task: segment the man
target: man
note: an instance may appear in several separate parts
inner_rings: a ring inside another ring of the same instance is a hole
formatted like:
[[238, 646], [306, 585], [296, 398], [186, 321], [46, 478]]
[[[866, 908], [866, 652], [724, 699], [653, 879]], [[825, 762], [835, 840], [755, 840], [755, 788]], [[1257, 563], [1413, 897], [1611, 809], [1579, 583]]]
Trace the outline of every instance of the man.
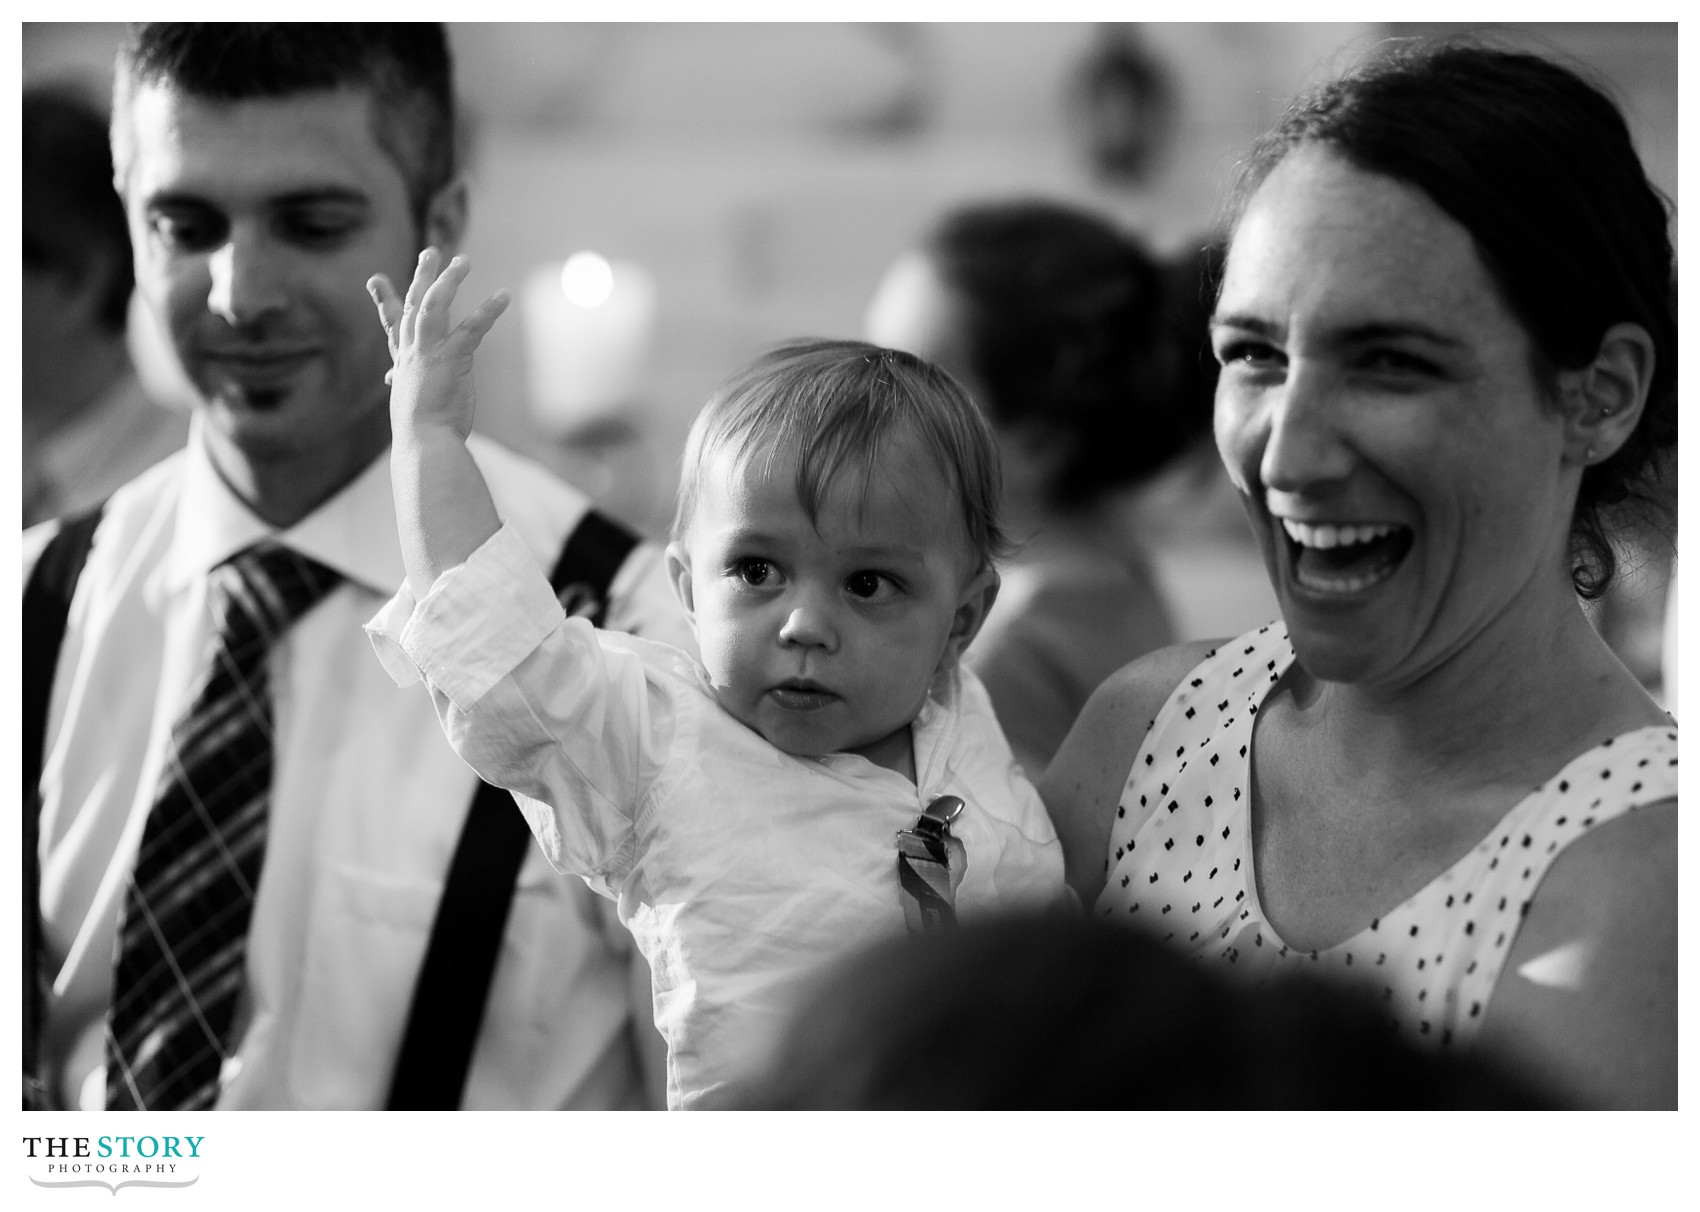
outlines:
[[[475, 780], [443, 741], [427, 696], [394, 688], [360, 628], [404, 579], [388, 481], [387, 346], [363, 283], [376, 271], [404, 280], [423, 246], [455, 250], [467, 221], [466, 188], [454, 175], [449, 57], [441, 26], [133, 26], [118, 58], [112, 131], [117, 183], [128, 213], [139, 295], [162, 320], [197, 399], [187, 451], [119, 489], [107, 504], [76, 587], [52, 681], [40, 780], [40, 964], [49, 986], [38, 1053], [48, 1102], [68, 1106], [365, 1108], [432, 1104], [430, 1096], [397, 1096], [406, 1069], [429, 1087], [440, 1048], [412, 1036], [415, 1016], [461, 999], [477, 965], [433, 950], [470, 915], [443, 906], [472, 827]], [[495, 966], [465, 1075], [446, 1102], [467, 1107], [615, 1107], [651, 1104], [639, 1071], [655, 1034], [647, 1019], [647, 974], [605, 905], [524, 847], [517, 880], [471, 879], [474, 894], [495, 884], [513, 897], [489, 944]], [[533, 465], [475, 436], [474, 448], [503, 510], [547, 569], [589, 508], [586, 498]], [[607, 595], [608, 626], [688, 643], [656, 549], [643, 544], [619, 565]], [[26, 577], [52, 527], [26, 534]], [[427, 954], [443, 962], [446, 983], [423, 990]], [[492, 822], [518, 819], [510, 800]]]
[[23, 233], [22, 375], [23, 519], [25, 526], [96, 504], [129, 479], [184, 445], [188, 415], [150, 401], [132, 367], [126, 345], [126, 314], [132, 287], [131, 252], [123, 208], [112, 188], [112, 165], [105, 114], [78, 92], [63, 86], [35, 85], [23, 89], [21, 135], [21, 202]]

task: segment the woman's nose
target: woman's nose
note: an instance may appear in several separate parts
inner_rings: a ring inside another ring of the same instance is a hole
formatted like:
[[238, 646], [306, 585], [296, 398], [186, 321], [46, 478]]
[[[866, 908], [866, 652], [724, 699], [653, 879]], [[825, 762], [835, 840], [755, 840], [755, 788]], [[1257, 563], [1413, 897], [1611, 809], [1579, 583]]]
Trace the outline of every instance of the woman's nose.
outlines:
[[1260, 480], [1266, 489], [1296, 493], [1347, 477], [1352, 467], [1352, 453], [1341, 432], [1338, 390], [1326, 368], [1298, 363], [1291, 367], [1286, 381], [1267, 397], [1267, 432], [1259, 467]]

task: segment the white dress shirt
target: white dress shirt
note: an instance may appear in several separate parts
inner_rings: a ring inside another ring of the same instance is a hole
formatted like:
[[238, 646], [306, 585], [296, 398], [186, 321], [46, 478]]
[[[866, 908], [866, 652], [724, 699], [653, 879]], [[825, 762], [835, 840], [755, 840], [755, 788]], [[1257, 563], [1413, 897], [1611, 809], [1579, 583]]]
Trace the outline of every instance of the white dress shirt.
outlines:
[[464, 563], [443, 573], [418, 606], [405, 586], [368, 627], [380, 656], [400, 684], [425, 678], [452, 744], [485, 778], [512, 789], [550, 861], [613, 898], [653, 970], [655, 1023], [668, 1041], [668, 1105], [688, 1108], [756, 1061], [753, 1050], [779, 1026], [802, 977], [859, 944], [906, 929], [895, 839], [938, 794], [959, 795], [967, 805], [952, 827], [967, 853], [955, 904], [962, 919], [1066, 901], [1060, 843], [1036, 792], [1016, 766], [980, 683], [966, 671], [940, 676], [912, 729], [917, 782], [849, 753], [806, 758], [786, 754], [719, 707], [700, 662], [669, 645], [594, 630], [582, 619], [566, 620], [525, 542], [507, 524]]
[[[385, 456], [334, 497], [277, 538], [347, 578], [280, 640], [269, 657], [275, 699], [276, 755], [269, 838], [250, 929], [243, 1043], [226, 1072], [219, 1107], [381, 1108], [444, 876], [475, 788], [474, 775], [446, 745], [427, 699], [396, 689], [372, 657], [360, 624], [404, 581]], [[207, 574], [218, 562], [274, 532], [235, 498], [208, 462], [196, 428], [186, 449], [113, 494], [73, 601], [50, 706], [43, 771], [40, 855], [45, 958], [52, 981], [42, 1048], [48, 1080], [66, 1104], [101, 1105], [102, 1021], [109, 1002], [116, 927], [142, 830], [156, 790], [168, 732], [190, 697], [208, 643]], [[523, 866], [465, 1091], [468, 1108], [621, 1107], [643, 1101], [632, 1041], [632, 987], [643, 978], [631, 941], [578, 880], [558, 876], [535, 851]], [[590, 502], [541, 468], [475, 436], [470, 442], [502, 514], [547, 565]], [[684, 643], [690, 637], [666, 580], [659, 549], [645, 544], [623, 566], [611, 590], [610, 623]], [[46, 525], [25, 534], [25, 576], [51, 531]]]

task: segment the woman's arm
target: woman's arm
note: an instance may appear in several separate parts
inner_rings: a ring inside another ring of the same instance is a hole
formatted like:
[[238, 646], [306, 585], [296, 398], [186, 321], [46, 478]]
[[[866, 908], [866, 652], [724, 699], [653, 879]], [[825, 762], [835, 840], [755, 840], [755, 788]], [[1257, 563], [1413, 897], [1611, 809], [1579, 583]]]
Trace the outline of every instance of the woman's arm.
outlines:
[[1174, 689], [1215, 644], [1203, 641], [1162, 649], [1134, 660], [1106, 680], [1089, 700], [1037, 786], [1063, 844], [1066, 879], [1089, 910], [1103, 887], [1111, 826], [1138, 749], [1150, 725]]
[[1588, 1108], [1675, 1108], [1677, 1099], [1677, 841], [1676, 800], [1644, 807], [1596, 828], [1560, 853], [1537, 890], [1485, 1016], [1480, 1044], [1521, 1065], [1560, 1098]]

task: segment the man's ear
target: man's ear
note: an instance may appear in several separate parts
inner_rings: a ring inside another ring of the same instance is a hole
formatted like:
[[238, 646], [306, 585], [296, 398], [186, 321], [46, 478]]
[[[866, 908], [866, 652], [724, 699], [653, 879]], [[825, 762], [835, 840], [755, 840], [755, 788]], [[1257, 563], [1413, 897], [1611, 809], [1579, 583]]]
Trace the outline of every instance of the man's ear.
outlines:
[[457, 251], [465, 233], [468, 217], [469, 201], [467, 184], [464, 178], [456, 177], [438, 191], [428, 203], [424, 219], [423, 234], [426, 246], [434, 246], [443, 251], [445, 258], [452, 255]]
[[953, 617], [945, 648], [937, 667], [940, 672], [956, 665], [965, 650], [977, 634], [996, 599], [1001, 583], [1001, 577], [995, 568], [988, 566], [975, 575], [964, 589]]
[[695, 627], [694, 597], [688, 552], [680, 542], [669, 542], [665, 550], [665, 558], [668, 577], [677, 598], [692, 626]]
[[1559, 372], [1560, 397], [1566, 420], [1565, 462], [1583, 466], [1601, 462], [1615, 454], [1638, 424], [1647, 398], [1657, 355], [1649, 333], [1639, 324], [1623, 322], [1611, 326], [1604, 335], [1594, 361], [1584, 368]]

